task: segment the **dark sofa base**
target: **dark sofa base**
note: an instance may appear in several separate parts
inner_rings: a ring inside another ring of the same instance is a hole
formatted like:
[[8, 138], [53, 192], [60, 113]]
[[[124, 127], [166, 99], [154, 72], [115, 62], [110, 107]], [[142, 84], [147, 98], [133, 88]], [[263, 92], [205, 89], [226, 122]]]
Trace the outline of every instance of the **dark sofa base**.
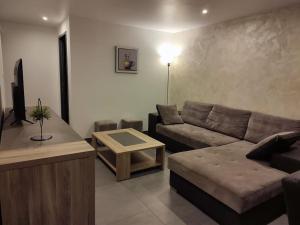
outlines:
[[166, 150], [170, 152], [171, 153], [176, 153], [186, 151], [193, 150], [193, 148], [184, 144], [183, 144], [165, 136], [161, 135], [157, 133], [154, 135], [149, 135], [158, 140], [166, 145]]
[[242, 214], [239, 214], [233, 210], [211, 196], [172, 171], [170, 173], [170, 185], [175, 188], [177, 192], [188, 200], [200, 209], [217, 222], [222, 225], [265, 225], [269, 223], [279, 217], [285, 213], [285, 208], [283, 195], [280, 195], [250, 210]]

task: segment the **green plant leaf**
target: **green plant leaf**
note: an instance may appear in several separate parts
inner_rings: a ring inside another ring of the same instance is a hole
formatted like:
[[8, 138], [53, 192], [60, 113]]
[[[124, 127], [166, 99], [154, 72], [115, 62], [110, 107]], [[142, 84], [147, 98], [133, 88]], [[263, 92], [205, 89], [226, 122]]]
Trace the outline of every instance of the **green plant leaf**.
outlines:
[[45, 119], [49, 120], [51, 117], [50, 109], [47, 107], [46, 106], [42, 107], [37, 106], [31, 111], [30, 116], [31, 117], [32, 117], [34, 121], [38, 121], [44, 119]]

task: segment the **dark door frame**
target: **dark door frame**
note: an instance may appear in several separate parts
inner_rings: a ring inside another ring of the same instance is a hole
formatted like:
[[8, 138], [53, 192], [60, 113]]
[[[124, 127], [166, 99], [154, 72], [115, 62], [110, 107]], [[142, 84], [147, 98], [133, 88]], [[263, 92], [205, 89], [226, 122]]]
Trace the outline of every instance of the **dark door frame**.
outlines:
[[67, 33], [63, 33], [65, 34], [60, 35], [58, 40], [59, 44], [59, 56], [60, 76], [60, 85], [61, 105], [61, 116], [64, 121], [69, 124], [69, 97], [68, 78], [68, 74], [67, 45]]

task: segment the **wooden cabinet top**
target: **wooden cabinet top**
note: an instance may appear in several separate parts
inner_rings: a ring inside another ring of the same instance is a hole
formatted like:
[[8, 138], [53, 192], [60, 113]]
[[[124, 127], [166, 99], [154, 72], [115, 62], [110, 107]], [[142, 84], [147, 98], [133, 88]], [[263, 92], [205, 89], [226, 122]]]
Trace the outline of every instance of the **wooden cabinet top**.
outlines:
[[85, 141], [78, 141], [76, 142], [71, 142], [60, 144], [50, 145], [46, 145], [39, 148], [30, 148], [1, 151], [0, 154], [0, 171], [11, 169], [21, 168], [56, 162], [65, 161], [82, 158], [94, 156], [96, 155], [94, 148]]
[[[43, 130], [44, 134], [50, 134], [54, 137], [51, 140], [42, 142], [35, 142], [30, 140], [30, 137], [40, 134], [40, 129], [38, 124], [31, 124], [26, 122], [22, 122], [22, 124], [16, 125], [10, 125], [14, 120], [13, 113], [6, 117], [3, 128], [0, 146], [0, 151], [4, 150], [20, 148], [38, 148], [46, 145], [59, 144], [69, 142], [80, 141], [83, 139], [66, 123], [51, 109], [51, 118], [48, 120], [44, 120], [44, 128]], [[30, 114], [32, 107], [27, 107], [26, 113]], [[28, 114], [26, 119], [31, 120]]]
[[[34, 136], [39, 134], [39, 124], [30, 124], [25, 122], [21, 125], [10, 126], [11, 123], [14, 119], [12, 114], [4, 123], [1, 140], [0, 149], [0, 170], [2, 171], [6, 169], [26, 166], [30, 166], [38, 164], [43, 164], [48, 162], [69, 160], [77, 158], [87, 157], [91, 155], [95, 155], [94, 149], [77, 134], [73, 129], [51, 110], [51, 117], [50, 121], [44, 120], [44, 133], [52, 135], [52, 140], [41, 142], [30, 141], [30, 137]], [[27, 108], [27, 113], [31, 112], [31, 108]], [[30, 120], [30, 116], [26, 117]]]

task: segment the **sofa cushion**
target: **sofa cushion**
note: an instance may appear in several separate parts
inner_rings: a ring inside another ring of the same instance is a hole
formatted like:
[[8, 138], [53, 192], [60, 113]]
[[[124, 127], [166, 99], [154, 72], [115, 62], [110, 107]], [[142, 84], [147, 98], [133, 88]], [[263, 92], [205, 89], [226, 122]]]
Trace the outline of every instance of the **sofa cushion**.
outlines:
[[240, 139], [243, 139], [245, 135], [251, 113], [250, 111], [242, 110], [235, 109], [226, 107], [225, 106], [215, 105], [212, 110], [208, 116], [207, 120], [208, 128], [212, 130], [226, 134]]
[[208, 116], [211, 111], [213, 107], [213, 105], [212, 104], [208, 104], [190, 101], [186, 101], [183, 107], [182, 111], [181, 116], [184, 122], [187, 123], [198, 126], [203, 127], [207, 127], [206, 121]]
[[160, 104], [156, 105], [158, 113], [160, 116], [162, 120], [163, 124], [167, 125], [174, 124], [180, 124], [184, 123], [181, 117], [178, 112], [177, 107], [176, 105], [158, 105]]
[[253, 112], [250, 117], [247, 131], [244, 139], [251, 142], [256, 143], [257, 143], [265, 138], [274, 134], [286, 131], [299, 131], [300, 129], [300, 120], [294, 120], [275, 116], [254, 112]]
[[272, 156], [272, 154], [277, 153], [287, 152], [288, 151], [290, 146], [296, 142], [300, 137], [300, 133], [298, 132], [283, 132], [281, 133], [275, 134], [268, 137], [264, 139], [254, 146], [255, 147], [251, 148], [251, 151], [245, 156], [250, 159], [263, 160], [269, 160]]
[[278, 136], [276, 135], [272, 135], [264, 139], [257, 144], [252, 147], [251, 150], [246, 156], [249, 159], [262, 160], [266, 160], [270, 159], [275, 148], [278, 140]]
[[243, 213], [264, 202], [276, 196], [282, 192], [281, 185], [281, 179], [287, 175], [286, 173], [272, 168], [265, 163], [247, 159], [245, 156], [253, 144], [245, 141], [241, 141], [218, 147], [213, 147], [174, 154], [168, 157], [168, 165], [169, 169], [198, 187], [213, 197], [239, 213]]
[[181, 143], [194, 148], [201, 148], [211, 146], [217, 146], [235, 142], [240, 140], [239, 139], [232, 137], [200, 127], [188, 124], [165, 125], [158, 124], [156, 128], [157, 133], [173, 139]]

